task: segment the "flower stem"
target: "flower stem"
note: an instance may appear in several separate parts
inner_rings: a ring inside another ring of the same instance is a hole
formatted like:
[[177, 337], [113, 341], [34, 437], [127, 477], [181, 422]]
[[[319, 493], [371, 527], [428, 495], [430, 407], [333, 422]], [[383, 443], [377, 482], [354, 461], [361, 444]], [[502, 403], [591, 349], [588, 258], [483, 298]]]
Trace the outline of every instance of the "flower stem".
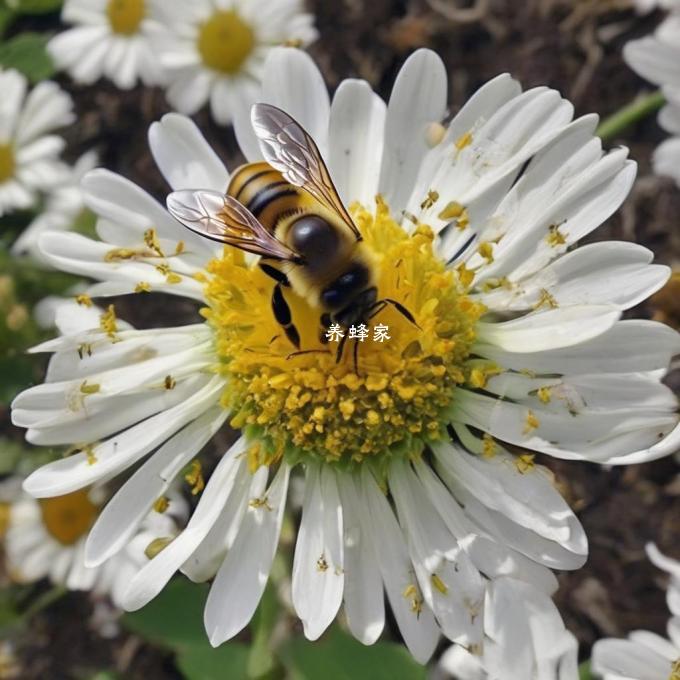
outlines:
[[660, 90], [636, 99], [632, 102], [604, 120], [599, 126], [596, 132], [603, 140], [609, 140], [617, 136], [633, 124], [659, 110], [664, 104], [666, 100], [662, 92]]

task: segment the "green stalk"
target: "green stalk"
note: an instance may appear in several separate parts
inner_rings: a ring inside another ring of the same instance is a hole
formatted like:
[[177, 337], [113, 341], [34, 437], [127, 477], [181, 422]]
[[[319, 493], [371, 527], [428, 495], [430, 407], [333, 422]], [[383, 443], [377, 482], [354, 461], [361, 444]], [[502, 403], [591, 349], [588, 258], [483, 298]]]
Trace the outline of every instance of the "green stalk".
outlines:
[[598, 127], [596, 134], [604, 140], [609, 140], [617, 136], [632, 125], [655, 112], [659, 110], [665, 103], [665, 97], [660, 90], [638, 98], [612, 115], [605, 119]]

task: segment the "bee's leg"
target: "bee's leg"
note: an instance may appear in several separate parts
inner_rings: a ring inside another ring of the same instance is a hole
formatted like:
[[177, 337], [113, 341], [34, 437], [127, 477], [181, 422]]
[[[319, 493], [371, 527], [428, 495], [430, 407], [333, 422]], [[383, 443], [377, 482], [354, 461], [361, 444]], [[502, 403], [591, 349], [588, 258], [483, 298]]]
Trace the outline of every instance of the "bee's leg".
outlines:
[[282, 272], [273, 266], [268, 264], [260, 261], [258, 265], [263, 272], [273, 279], [279, 284], [286, 287], [290, 287], [290, 282], [286, 274]]
[[293, 352], [287, 355], [285, 359], [289, 359], [293, 357], [303, 355], [315, 353], [319, 353], [330, 354], [330, 350], [315, 349], [310, 350], [301, 350]]
[[273, 290], [272, 299], [272, 308], [276, 320], [283, 328], [288, 338], [295, 347], [299, 349], [300, 345], [300, 337], [298, 331], [292, 322], [292, 318], [289, 306], [284, 297], [282, 291], [282, 283], [277, 283]]
[[380, 300], [375, 303], [370, 309], [370, 313], [367, 320], [369, 320], [377, 315], [386, 307], [388, 303], [384, 300]]
[[358, 338], [355, 338], [355, 342], [353, 350], [353, 358], [355, 373], [359, 377], [358, 362], [359, 342]]
[[418, 328], [420, 328], [412, 314], [407, 308], [397, 301], [390, 298], [383, 298], [375, 303], [373, 310], [369, 317], [369, 319], [375, 316], [383, 310], [387, 305], [391, 305], [410, 322]]
[[348, 336], [346, 334], [341, 337], [338, 347], [336, 355], [336, 363], [339, 363], [342, 357], [343, 352], [346, 341]]
[[328, 329], [332, 323], [332, 319], [330, 313], [325, 313], [321, 315], [320, 320], [319, 340], [323, 345], [328, 344], [329, 340], [326, 334]]

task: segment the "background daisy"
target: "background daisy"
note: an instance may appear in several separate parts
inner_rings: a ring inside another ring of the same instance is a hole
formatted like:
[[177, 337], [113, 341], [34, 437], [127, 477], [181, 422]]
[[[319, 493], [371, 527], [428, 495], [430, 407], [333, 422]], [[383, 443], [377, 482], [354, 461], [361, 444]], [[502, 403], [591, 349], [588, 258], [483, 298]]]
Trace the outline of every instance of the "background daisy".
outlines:
[[654, 544], [648, 544], [646, 548], [648, 556], [655, 566], [667, 572], [670, 576], [667, 594], [667, 603], [672, 615], [667, 626], [668, 640], [653, 632], [639, 630], [631, 632], [625, 640], [609, 638], [598, 641], [593, 648], [592, 668], [595, 673], [604, 680], [619, 680], [623, 678], [631, 680], [674, 680], [680, 676], [680, 562], [663, 555]]
[[12, 246], [12, 253], [19, 255], [30, 254], [35, 260], [40, 258], [37, 242], [39, 235], [45, 231], [59, 231], [72, 229], [75, 225], [77, 219], [85, 208], [80, 182], [84, 175], [97, 165], [97, 154], [93, 152], [87, 152], [77, 160], [73, 167], [69, 167], [69, 172], [62, 183], [52, 188], [46, 197], [42, 211], [22, 232]]
[[150, 39], [153, 32], [160, 29], [166, 3], [161, 0], [65, 0], [62, 12], [62, 20], [75, 26], [51, 38], [47, 49], [59, 69], [66, 70], [77, 83], [91, 84], [104, 76], [121, 89], [131, 89], [139, 81], [148, 86], [163, 84], [164, 73]]
[[179, 525], [186, 513], [186, 504], [178, 494], [170, 493], [163, 512], [153, 511], [145, 517], [124, 549], [110, 560], [95, 568], [86, 567], [84, 561], [84, 547], [87, 533], [95, 521], [108, 494], [104, 488], [86, 489], [63, 496], [38, 501], [23, 493], [7, 507], [7, 525], [4, 541], [6, 567], [11, 579], [21, 583], [30, 583], [47, 577], [56, 585], [63, 585], [70, 590], [83, 590], [110, 597], [115, 605], [121, 606], [123, 594], [133, 576], [148, 560], [147, 554], [160, 541], [166, 542], [176, 535]]
[[659, 125], [673, 136], [659, 145], [654, 153], [653, 160], [654, 169], [657, 174], [672, 177], [680, 187], [680, 5], [670, 3], [668, 7], [672, 12], [657, 29], [653, 35], [626, 43], [623, 53], [625, 60], [634, 71], [644, 78], [661, 87], [667, 102], [659, 115]]
[[13, 69], [4, 70], [0, 68], [0, 90], [2, 97], [0, 104], [0, 216], [10, 211], [34, 207], [41, 191], [48, 191], [64, 182], [68, 176], [68, 167], [59, 160], [59, 156], [65, 145], [64, 140], [52, 132], [73, 122], [72, 99], [56, 83], [44, 81], [29, 90], [27, 78]]
[[167, 14], [165, 30], [157, 32], [156, 48], [169, 75], [167, 98], [172, 107], [181, 113], [194, 114], [209, 101], [212, 117], [220, 124], [230, 124], [238, 111], [247, 112], [257, 96], [260, 82], [264, 76], [264, 61], [272, 47], [290, 42], [305, 46], [317, 38], [317, 33], [313, 26], [313, 15], [304, 12], [301, 0], [279, 0], [275, 3], [264, 0], [207, 0], [196, 3], [172, 3], [166, 10]]

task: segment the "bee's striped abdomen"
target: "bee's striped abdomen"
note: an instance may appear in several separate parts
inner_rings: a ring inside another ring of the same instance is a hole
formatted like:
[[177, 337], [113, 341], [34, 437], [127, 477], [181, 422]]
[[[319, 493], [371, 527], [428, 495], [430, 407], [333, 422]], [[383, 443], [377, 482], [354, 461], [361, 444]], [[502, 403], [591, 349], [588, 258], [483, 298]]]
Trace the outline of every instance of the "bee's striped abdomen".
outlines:
[[282, 174], [264, 162], [243, 165], [238, 169], [231, 179], [227, 193], [247, 208], [269, 231], [273, 233], [278, 219], [281, 215], [299, 208], [301, 197], [300, 190], [285, 180]]

